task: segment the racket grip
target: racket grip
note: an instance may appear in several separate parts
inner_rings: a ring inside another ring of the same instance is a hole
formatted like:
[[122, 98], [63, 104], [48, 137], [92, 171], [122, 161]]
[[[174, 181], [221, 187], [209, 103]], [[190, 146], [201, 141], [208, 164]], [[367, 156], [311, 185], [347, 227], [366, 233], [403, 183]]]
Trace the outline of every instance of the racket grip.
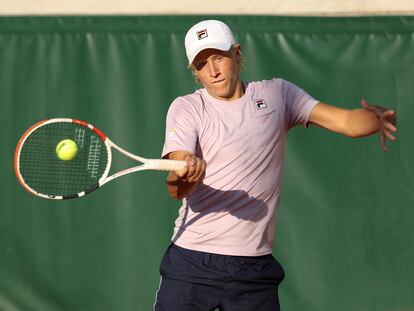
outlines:
[[174, 171], [179, 170], [186, 166], [187, 163], [184, 161], [173, 160], [153, 159], [155, 160], [150, 160], [150, 162], [146, 164], [151, 165], [151, 169], [165, 171]]

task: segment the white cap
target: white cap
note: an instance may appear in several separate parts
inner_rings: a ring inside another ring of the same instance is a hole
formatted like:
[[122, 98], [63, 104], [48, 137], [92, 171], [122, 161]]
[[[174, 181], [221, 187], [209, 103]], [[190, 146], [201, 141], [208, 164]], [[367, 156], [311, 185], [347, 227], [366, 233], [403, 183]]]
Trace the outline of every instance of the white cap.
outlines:
[[231, 46], [236, 43], [235, 38], [230, 28], [224, 23], [220, 21], [216, 20], [207, 20], [198, 23], [191, 27], [188, 31], [185, 37], [185, 44], [186, 54], [190, 65], [198, 53], [205, 49], [211, 48], [226, 51], [230, 50]]

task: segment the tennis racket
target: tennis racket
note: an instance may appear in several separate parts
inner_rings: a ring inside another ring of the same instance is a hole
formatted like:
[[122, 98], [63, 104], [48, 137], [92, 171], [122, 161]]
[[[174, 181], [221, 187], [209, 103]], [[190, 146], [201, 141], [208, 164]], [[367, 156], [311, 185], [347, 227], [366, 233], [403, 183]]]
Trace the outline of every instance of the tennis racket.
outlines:
[[[55, 118], [41, 121], [29, 128], [20, 139], [17, 145], [14, 158], [14, 169], [18, 180], [27, 191], [42, 198], [59, 200], [83, 197], [110, 181], [127, 174], [144, 170], [153, 170], [172, 171], [182, 169], [187, 163], [182, 161], [143, 158], [126, 151], [115, 144], [102, 132], [94, 126], [80, 120], [65, 118]], [[112, 148], [124, 155], [143, 164], [128, 168], [108, 176], [112, 161]], [[61, 160], [56, 153], [56, 146], [64, 139], [69, 139], [76, 143], [77, 149], [76, 156], [70, 160]]]

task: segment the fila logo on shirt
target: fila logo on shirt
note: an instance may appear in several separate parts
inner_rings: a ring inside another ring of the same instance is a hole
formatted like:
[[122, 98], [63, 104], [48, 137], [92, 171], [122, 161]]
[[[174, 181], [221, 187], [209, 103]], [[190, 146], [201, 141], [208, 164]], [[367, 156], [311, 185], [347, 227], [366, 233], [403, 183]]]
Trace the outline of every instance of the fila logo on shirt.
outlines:
[[198, 40], [204, 39], [204, 38], [208, 37], [207, 29], [202, 29], [204, 30], [197, 31], [196, 34], [197, 34]]
[[255, 101], [255, 105], [257, 110], [259, 110], [267, 108], [267, 106], [264, 100], [262, 99], [258, 99], [256, 100]]

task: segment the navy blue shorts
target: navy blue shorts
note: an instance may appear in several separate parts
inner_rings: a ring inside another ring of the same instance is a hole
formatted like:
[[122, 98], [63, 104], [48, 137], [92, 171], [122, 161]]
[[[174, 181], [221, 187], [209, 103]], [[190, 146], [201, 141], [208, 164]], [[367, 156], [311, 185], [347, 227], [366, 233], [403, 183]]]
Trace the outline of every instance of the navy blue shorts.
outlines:
[[160, 264], [161, 281], [154, 307], [154, 311], [209, 311], [217, 309], [221, 311], [280, 311], [278, 296], [278, 286], [284, 278], [284, 272], [282, 266], [276, 261], [272, 255], [253, 257], [219, 255], [185, 249], [171, 243]]

